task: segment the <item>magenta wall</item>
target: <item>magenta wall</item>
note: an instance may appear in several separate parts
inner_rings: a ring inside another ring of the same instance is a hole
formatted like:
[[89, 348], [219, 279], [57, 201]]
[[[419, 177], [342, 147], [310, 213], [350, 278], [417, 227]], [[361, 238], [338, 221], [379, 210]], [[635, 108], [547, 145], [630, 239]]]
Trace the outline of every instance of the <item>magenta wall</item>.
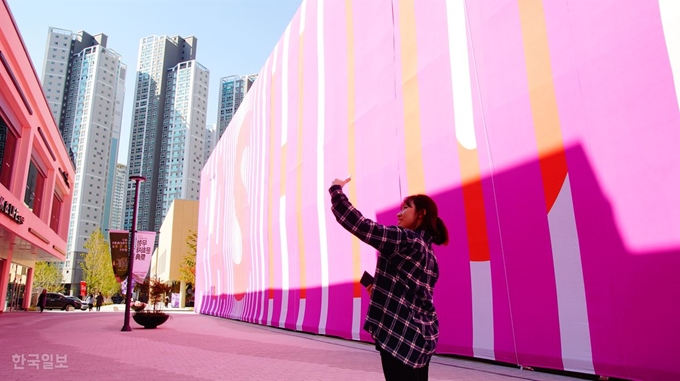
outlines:
[[392, 225], [402, 197], [423, 191], [436, 198], [453, 242], [436, 250], [442, 273], [434, 297], [442, 325], [438, 352], [471, 356], [524, 365], [636, 379], [677, 379], [680, 375], [677, 355], [680, 284], [676, 279], [680, 264], [680, 116], [677, 93], [680, 69], [680, 7], [672, 1], [434, 1], [309, 1], [304, 2], [262, 69], [255, 84], [202, 171], [197, 270], [197, 307], [201, 313], [358, 340], [371, 339], [361, 329], [368, 302], [367, 293], [357, 284], [362, 271], [375, 269], [376, 253], [340, 228], [331, 214], [327, 189], [334, 177], [354, 176], [345, 191], [367, 217]]

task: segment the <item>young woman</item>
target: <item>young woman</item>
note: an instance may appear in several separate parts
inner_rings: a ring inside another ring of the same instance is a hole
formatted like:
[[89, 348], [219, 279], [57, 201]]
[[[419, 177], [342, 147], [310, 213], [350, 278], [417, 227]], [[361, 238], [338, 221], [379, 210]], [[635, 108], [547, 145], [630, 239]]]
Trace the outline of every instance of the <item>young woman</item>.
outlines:
[[437, 261], [431, 244], [442, 245], [448, 244], [448, 232], [443, 222], [438, 216], [438, 210], [434, 201], [426, 195], [414, 195], [405, 198], [397, 215], [398, 226], [384, 226], [364, 217], [349, 201], [341, 189], [351, 178], [343, 180], [335, 179], [330, 188], [332, 211], [341, 226], [379, 252], [373, 285], [369, 286], [370, 302], [364, 329], [372, 335], [380, 352], [383, 371], [386, 380], [427, 380], [430, 359], [435, 350], [439, 334], [437, 316], [433, 302], [433, 290], [439, 274]]
[[38, 307], [40, 308], [40, 312], [42, 313], [46, 305], [47, 299], [47, 293], [46, 289], [43, 289], [38, 299]]

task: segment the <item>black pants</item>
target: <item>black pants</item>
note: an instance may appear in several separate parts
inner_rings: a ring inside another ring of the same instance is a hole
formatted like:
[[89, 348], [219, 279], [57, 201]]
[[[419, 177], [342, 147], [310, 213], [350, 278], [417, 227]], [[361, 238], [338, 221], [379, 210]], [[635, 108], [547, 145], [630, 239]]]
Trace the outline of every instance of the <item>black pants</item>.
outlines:
[[386, 381], [428, 381], [429, 361], [423, 368], [412, 368], [400, 361], [384, 350], [380, 350], [383, 373]]
[[40, 312], [43, 312], [44, 308], [44, 306], [40, 305], [39, 308], [40, 308]]

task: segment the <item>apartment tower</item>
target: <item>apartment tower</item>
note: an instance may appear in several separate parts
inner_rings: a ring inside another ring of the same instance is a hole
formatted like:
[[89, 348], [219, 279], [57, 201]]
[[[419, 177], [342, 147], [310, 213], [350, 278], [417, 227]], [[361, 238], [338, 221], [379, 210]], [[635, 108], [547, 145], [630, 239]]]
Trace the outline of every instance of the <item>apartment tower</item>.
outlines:
[[62, 265], [66, 292], [79, 295], [78, 284], [82, 280], [81, 255], [85, 252], [84, 244], [95, 229], [108, 230], [112, 203], [112, 194], [119, 143], [125, 85], [126, 66], [118, 53], [107, 47], [107, 36], [103, 34], [91, 35], [83, 31], [75, 33], [71, 31], [49, 27], [42, 77], [42, 85], [52, 113], [76, 168], [75, 177], [73, 181], [74, 190], [69, 223], [66, 260]]
[[[175, 198], [198, 200], [200, 173], [203, 165], [204, 135], [205, 131], [209, 76], [209, 70], [196, 62], [197, 39], [193, 37], [150, 36], [141, 40], [139, 52], [128, 163], [128, 175], [143, 175], [147, 180], [140, 185], [137, 230], [158, 231], [169, 207]], [[135, 183], [128, 180], [124, 221], [124, 228], [129, 229], [132, 224], [133, 210], [135, 198]]]
[[217, 142], [220, 139], [242, 102], [245, 96], [256, 80], [257, 74], [240, 76], [234, 75], [220, 78], [220, 88], [217, 134]]

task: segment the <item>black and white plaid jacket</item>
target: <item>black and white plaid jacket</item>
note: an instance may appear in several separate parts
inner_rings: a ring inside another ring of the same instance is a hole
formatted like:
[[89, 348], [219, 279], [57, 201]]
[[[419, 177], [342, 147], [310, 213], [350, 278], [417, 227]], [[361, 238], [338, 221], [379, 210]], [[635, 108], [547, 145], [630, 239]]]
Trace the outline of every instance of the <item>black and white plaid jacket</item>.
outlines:
[[332, 211], [338, 221], [344, 228], [364, 242], [375, 248], [379, 253], [375, 274], [374, 285], [364, 329], [369, 332], [376, 341], [376, 346], [387, 352], [408, 366], [419, 368], [427, 364], [435, 350], [439, 334], [437, 316], [433, 302], [433, 290], [439, 274], [438, 264], [432, 248], [432, 237], [426, 232], [421, 230], [415, 231], [396, 226], [385, 226], [366, 218], [351, 204], [339, 185], [334, 185], [329, 190], [331, 195]]

